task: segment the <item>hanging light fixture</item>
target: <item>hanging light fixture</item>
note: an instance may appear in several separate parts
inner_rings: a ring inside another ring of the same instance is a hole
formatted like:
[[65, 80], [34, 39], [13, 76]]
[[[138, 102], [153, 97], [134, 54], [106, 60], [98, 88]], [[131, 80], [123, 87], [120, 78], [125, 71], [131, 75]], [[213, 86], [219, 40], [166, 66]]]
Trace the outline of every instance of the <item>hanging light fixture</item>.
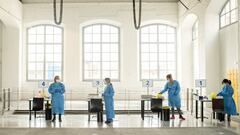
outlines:
[[59, 20], [57, 20], [56, 6], [56, 0], [53, 0], [53, 4], [54, 16], [54, 20], [55, 24], [60, 25], [62, 22], [63, 6], [63, 0], [60, 0], [60, 7]]
[[138, 30], [141, 26], [141, 19], [142, 5], [142, 0], [139, 0], [139, 11], [138, 14], [139, 12], [138, 18], [138, 22], [137, 24], [136, 13], [136, 9], [135, 2], [136, 4], [135, 0], [133, 0], [133, 16], [135, 29]]

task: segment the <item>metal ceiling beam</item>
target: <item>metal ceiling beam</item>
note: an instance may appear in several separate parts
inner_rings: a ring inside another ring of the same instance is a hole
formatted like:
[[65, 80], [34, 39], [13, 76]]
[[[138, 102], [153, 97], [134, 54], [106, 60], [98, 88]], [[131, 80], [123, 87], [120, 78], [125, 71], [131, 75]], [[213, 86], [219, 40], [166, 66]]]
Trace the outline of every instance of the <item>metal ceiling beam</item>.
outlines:
[[190, 9], [186, 6], [186, 4], [181, 1], [183, 0], [179, 0], [180, 3], [188, 10]]

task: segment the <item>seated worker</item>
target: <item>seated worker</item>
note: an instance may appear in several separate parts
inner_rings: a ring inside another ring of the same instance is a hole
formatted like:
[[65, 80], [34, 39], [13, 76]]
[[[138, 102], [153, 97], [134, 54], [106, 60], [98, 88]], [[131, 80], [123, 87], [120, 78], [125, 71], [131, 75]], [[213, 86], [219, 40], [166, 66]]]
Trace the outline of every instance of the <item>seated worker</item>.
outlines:
[[231, 115], [237, 115], [236, 107], [233, 97], [232, 97], [234, 93], [234, 91], [231, 85], [231, 81], [227, 79], [224, 79], [222, 82], [223, 86], [222, 90], [220, 91], [221, 92], [216, 95], [218, 96], [222, 96], [224, 99], [224, 110], [225, 114], [227, 114], [228, 121], [230, 122], [231, 120]]
[[171, 107], [172, 115], [171, 119], [175, 119], [174, 112], [174, 108], [176, 107], [179, 114], [179, 118], [182, 120], [186, 120], [185, 119], [182, 115], [181, 108], [180, 110], [181, 105], [180, 92], [180, 86], [178, 81], [174, 80], [173, 79], [171, 74], [168, 74], [166, 77], [167, 81], [168, 81], [165, 86], [163, 90], [159, 93], [161, 94], [166, 93], [164, 92], [168, 91], [168, 98], [169, 106]]

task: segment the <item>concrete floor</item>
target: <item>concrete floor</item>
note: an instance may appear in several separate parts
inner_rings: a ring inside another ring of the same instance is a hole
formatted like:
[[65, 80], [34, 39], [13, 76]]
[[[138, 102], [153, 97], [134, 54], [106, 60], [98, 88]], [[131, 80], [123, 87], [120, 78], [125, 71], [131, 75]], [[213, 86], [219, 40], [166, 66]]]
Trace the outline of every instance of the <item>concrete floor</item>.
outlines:
[[[3, 116], [0, 116], [0, 134], [6, 130], [2, 131], [2, 129], [15, 128], [45, 128], [49, 129], [56, 128], [62, 128], [66, 129], [71, 128], [95, 129], [93, 128], [102, 129], [113, 128], [114, 130], [117, 129], [127, 128], [128, 129], [138, 128], [145, 129], [151, 128], [152, 129], [158, 128], [166, 130], [169, 129], [174, 129], [181, 130], [186, 128], [199, 130], [204, 131], [205, 128], [209, 130], [209, 133], [213, 133], [210, 135], [215, 135], [212, 131], [217, 131], [214, 129], [226, 129], [235, 132], [240, 133], [240, 123], [232, 121], [229, 125], [227, 122], [220, 122], [216, 120], [206, 119], [203, 123], [198, 119], [193, 118], [193, 116], [189, 114], [185, 114], [186, 120], [184, 121], [179, 120], [177, 115], [176, 120], [170, 120], [170, 122], [163, 122], [158, 119], [156, 115], [150, 115], [154, 118], [146, 117], [144, 121], [141, 120], [140, 114], [130, 115], [116, 115], [116, 117], [113, 124], [109, 126], [103, 123], [97, 123], [95, 116], [89, 123], [87, 115], [67, 115], [63, 116], [63, 122], [61, 123], [58, 122], [54, 123], [47, 121], [43, 118], [39, 118], [33, 119], [29, 122], [28, 115], [14, 115], [10, 112], [6, 112]], [[32, 132], [36, 132], [28, 130], [30, 131], [26, 133]], [[232, 134], [225, 134], [228, 135], [234, 135]], [[18, 131], [16, 130], [15, 134]], [[182, 134], [177, 134], [180, 135]]]
[[237, 133], [221, 128], [218, 128], [214, 127], [215, 128], [166, 128], [156, 129], [158, 128], [150, 129], [133, 128], [129, 129], [121, 128], [116, 129], [112, 128], [104, 129], [90, 129], [92, 130], [86, 129], [76, 129], [71, 128], [53, 129], [46, 128], [42, 129], [24, 129], [20, 128], [16, 129], [1, 129], [0, 132], [1, 135], [16, 135], [16, 133], [19, 135], [114, 135], [160, 135], [158, 134], [165, 135], [207, 135], [205, 134], [214, 135], [237, 135]]

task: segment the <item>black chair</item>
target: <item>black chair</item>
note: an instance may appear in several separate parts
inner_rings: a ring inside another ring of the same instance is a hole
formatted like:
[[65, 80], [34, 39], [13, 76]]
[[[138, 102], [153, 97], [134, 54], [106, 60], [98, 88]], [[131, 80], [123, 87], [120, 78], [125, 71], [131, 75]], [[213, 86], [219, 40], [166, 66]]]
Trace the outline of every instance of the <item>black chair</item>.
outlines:
[[160, 98], [151, 98], [151, 111], [154, 113], [158, 113], [158, 119], [160, 115], [161, 112], [161, 121], [162, 119], [162, 99]]
[[[99, 122], [103, 122], [103, 106], [102, 99], [90, 99], [90, 103], [89, 114], [92, 113], [97, 113], [97, 121]], [[90, 114], [89, 116], [89, 122], [90, 120]]]
[[215, 117], [216, 119], [215, 114], [217, 114], [217, 119], [221, 120], [219, 121], [224, 121], [224, 115], [225, 117], [224, 110], [224, 99], [212, 99], [212, 105], [213, 115], [213, 119], [215, 119]]
[[36, 113], [37, 111], [41, 111], [43, 114], [44, 110], [44, 98], [33, 98], [33, 105], [32, 109], [34, 112], [34, 116], [36, 119]]

